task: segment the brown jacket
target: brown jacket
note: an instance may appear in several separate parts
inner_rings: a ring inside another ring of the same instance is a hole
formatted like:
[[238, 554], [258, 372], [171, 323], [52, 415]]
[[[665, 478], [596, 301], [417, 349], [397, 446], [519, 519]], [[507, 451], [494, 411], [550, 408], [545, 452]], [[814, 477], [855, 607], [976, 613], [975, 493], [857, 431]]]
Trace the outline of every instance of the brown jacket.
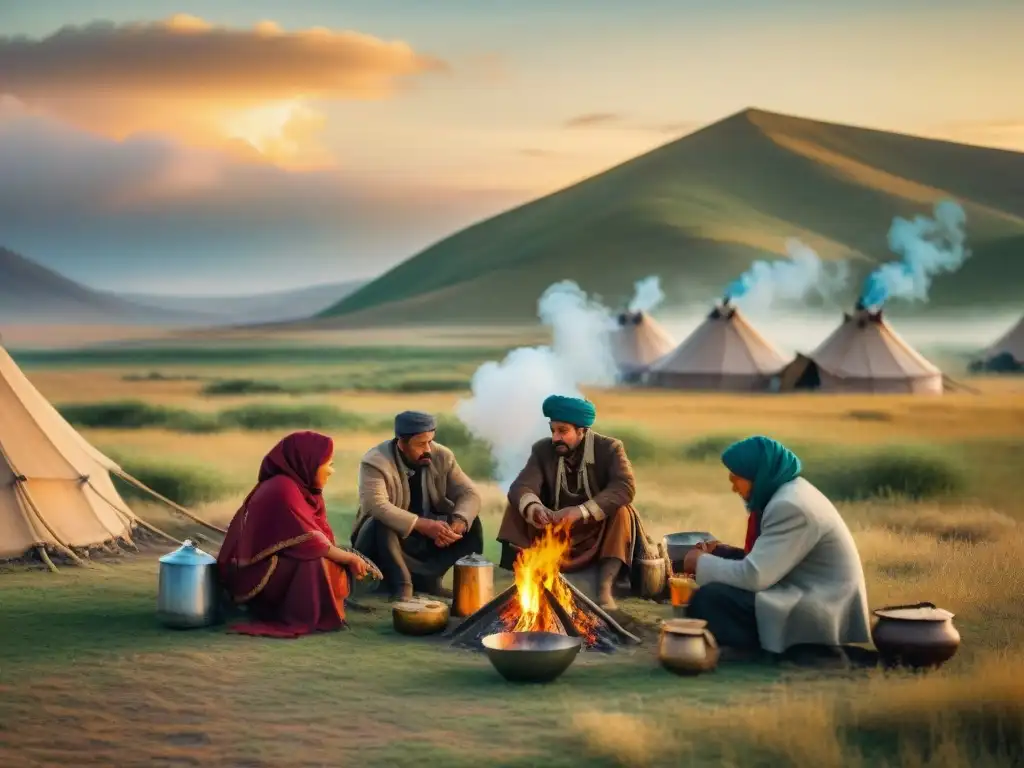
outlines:
[[[358, 477], [359, 508], [353, 530], [353, 540], [365, 520], [372, 518], [395, 530], [404, 538], [411, 534], [419, 515], [409, 511], [411, 496], [407, 475], [399, 467], [393, 441], [388, 440], [373, 448], [364, 455], [360, 463]], [[427, 488], [433, 510], [442, 515], [457, 515], [471, 525], [479, 514], [481, 498], [473, 483], [461, 468], [451, 450], [433, 441], [430, 445], [431, 460], [428, 469]]]
[[[635, 481], [632, 467], [621, 441], [595, 432], [592, 436], [594, 451], [594, 463], [585, 465], [593, 498], [582, 505], [591, 518], [600, 521], [620, 508], [631, 505], [635, 495]], [[529, 505], [537, 503], [554, 509], [559, 457], [550, 438], [544, 438], [533, 445], [528, 461], [510, 487], [508, 497], [510, 504], [532, 524], [533, 509]], [[563, 491], [558, 502], [560, 507], [570, 506]], [[569, 480], [570, 486], [575, 488], [575, 478]]]

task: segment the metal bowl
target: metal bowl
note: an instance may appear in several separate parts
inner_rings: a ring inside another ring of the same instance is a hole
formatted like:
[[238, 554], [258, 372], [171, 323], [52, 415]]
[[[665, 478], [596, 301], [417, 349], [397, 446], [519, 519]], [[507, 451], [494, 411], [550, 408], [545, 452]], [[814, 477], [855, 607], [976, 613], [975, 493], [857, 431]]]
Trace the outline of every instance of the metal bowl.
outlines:
[[561, 675], [573, 662], [582, 648], [582, 638], [546, 632], [503, 632], [485, 636], [482, 641], [485, 652], [495, 669], [509, 682], [523, 682], [544, 683], [552, 681]]
[[392, 609], [393, 625], [396, 632], [404, 635], [419, 636], [435, 634], [444, 630], [447, 626], [450, 614], [449, 606], [445, 603], [438, 601], [422, 602], [409, 601], [395, 603]]
[[687, 552], [699, 543], [716, 539], [710, 532], [678, 532], [663, 536], [663, 541], [668, 557], [672, 561], [674, 569], [684, 559]]

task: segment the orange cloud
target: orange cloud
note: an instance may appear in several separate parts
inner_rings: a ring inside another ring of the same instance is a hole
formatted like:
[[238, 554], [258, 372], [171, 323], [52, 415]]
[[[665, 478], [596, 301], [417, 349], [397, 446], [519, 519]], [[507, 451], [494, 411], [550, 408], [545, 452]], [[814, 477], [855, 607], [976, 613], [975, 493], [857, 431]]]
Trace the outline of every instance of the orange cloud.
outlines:
[[262, 154], [280, 161], [308, 162], [319, 153], [314, 140], [324, 121], [307, 105], [312, 101], [381, 99], [392, 95], [406, 78], [449, 69], [445, 61], [418, 53], [406, 42], [384, 40], [357, 32], [315, 28], [293, 33], [267, 20], [248, 30], [217, 27], [193, 16], [179, 15], [160, 22], [121, 24], [98, 22], [78, 27], [66, 27], [43, 39], [0, 37], [0, 91], [17, 97], [33, 111], [61, 118], [83, 128], [119, 138], [142, 132], [170, 133], [191, 143], [221, 146], [246, 144]]

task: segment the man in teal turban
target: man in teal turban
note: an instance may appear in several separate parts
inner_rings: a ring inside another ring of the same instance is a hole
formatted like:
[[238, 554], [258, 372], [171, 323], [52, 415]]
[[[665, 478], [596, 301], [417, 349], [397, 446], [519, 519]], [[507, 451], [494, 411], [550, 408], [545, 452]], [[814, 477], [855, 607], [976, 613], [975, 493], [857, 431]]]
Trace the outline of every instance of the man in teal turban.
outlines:
[[562, 525], [571, 529], [571, 545], [561, 564], [564, 572], [580, 571], [593, 566], [598, 566], [598, 602], [602, 607], [616, 608], [612, 590], [619, 575], [624, 572], [632, 578], [632, 561], [652, 557], [653, 546], [644, 534], [639, 517], [632, 505], [635, 493], [635, 482], [632, 468], [621, 440], [594, 432], [595, 407], [589, 400], [553, 394], [543, 402], [542, 413], [549, 421], [551, 436], [534, 443], [528, 461], [508, 490], [508, 503], [498, 535], [503, 548], [501, 567], [512, 569], [518, 553], [525, 549], [551, 525]]
[[744, 655], [764, 651], [779, 654], [809, 646], [835, 649], [843, 645], [865, 642], [871, 638], [864, 572], [853, 537], [835, 507], [819, 490], [802, 477], [802, 463], [792, 451], [770, 437], [754, 436], [730, 445], [721, 456], [734, 491], [744, 500], [748, 513], [747, 535], [743, 549], [710, 541], [693, 549], [682, 561], [683, 571], [694, 574], [699, 587], [688, 605], [688, 615], [705, 620], [722, 647]]

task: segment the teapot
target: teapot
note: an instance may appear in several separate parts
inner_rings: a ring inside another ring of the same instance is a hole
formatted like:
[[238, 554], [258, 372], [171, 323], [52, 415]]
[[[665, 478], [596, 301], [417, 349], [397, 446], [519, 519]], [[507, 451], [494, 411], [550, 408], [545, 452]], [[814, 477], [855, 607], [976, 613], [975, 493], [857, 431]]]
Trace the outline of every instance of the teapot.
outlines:
[[452, 615], [459, 617], [468, 617], [480, 609], [494, 598], [493, 564], [481, 555], [472, 554], [455, 561], [453, 577], [453, 598]]
[[707, 621], [696, 619], [671, 619], [662, 624], [658, 650], [659, 661], [664, 668], [679, 675], [695, 675], [712, 670], [717, 666], [719, 655], [718, 644], [711, 632], [706, 627]]

